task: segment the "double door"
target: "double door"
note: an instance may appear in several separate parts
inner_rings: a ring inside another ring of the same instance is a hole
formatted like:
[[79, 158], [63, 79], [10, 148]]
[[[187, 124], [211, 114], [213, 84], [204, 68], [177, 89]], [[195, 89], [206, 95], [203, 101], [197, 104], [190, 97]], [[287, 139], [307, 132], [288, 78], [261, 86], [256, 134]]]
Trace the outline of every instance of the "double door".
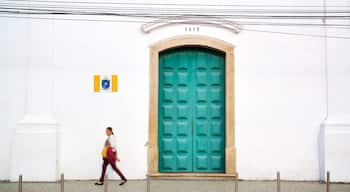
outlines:
[[164, 51], [160, 53], [159, 58], [158, 126], [159, 172], [194, 172], [223, 173], [225, 170], [225, 54], [215, 50], [197, 47], [183, 47]]

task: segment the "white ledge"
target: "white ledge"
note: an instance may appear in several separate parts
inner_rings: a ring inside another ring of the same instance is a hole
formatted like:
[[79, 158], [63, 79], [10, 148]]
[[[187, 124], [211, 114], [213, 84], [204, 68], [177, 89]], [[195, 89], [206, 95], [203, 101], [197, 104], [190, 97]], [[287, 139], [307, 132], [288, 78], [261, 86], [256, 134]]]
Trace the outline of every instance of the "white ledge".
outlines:
[[26, 114], [23, 119], [18, 122], [17, 124], [20, 125], [57, 125], [57, 121], [50, 115], [40, 115]]
[[342, 116], [337, 116], [328, 118], [327, 120], [322, 123], [326, 126], [339, 127], [350, 127], [350, 116], [348, 115], [344, 115]]

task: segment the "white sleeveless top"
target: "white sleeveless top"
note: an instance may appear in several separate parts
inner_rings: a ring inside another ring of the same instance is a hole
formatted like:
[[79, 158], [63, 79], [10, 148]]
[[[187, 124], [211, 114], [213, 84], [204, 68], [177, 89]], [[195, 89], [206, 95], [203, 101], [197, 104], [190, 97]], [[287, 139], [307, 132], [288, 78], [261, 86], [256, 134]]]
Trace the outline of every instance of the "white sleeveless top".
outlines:
[[116, 139], [115, 135], [111, 135], [107, 138], [106, 142], [106, 144], [108, 140], [108, 143], [110, 146], [111, 147], [115, 149], [116, 149]]

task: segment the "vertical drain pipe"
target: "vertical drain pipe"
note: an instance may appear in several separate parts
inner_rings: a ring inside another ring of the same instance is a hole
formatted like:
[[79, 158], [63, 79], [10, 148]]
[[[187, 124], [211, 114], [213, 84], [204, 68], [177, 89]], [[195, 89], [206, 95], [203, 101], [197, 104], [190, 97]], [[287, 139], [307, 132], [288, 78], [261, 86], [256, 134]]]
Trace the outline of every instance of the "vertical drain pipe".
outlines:
[[280, 173], [278, 170], [277, 175], [277, 180], [276, 178], [277, 184], [277, 192], [280, 192]]
[[235, 188], [234, 192], [238, 192], [238, 185], [239, 179], [239, 175], [240, 174], [236, 173], [235, 182]]
[[19, 175], [19, 180], [18, 191], [21, 192], [23, 191], [23, 180], [21, 179], [23, 179], [22, 175], [23, 174]]
[[326, 186], [326, 192], [330, 192], [330, 173], [331, 172], [327, 171], [327, 175]]
[[150, 181], [149, 174], [147, 174], [146, 177], [147, 191], [148, 192], [150, 192]]
[[62, 172], [61, 176], [60, 185], [60, 192], [64, 192], [64, 175]]

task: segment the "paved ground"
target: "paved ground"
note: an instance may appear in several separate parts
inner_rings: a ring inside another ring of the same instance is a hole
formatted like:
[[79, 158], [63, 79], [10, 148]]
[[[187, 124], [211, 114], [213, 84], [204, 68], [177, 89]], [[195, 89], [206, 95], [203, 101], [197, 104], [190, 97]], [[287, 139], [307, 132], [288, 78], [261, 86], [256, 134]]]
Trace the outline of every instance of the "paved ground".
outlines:
[[[151, 182], [151, 188], [150, 192], [234, 192], [234, 183], [231, 181], [203, 181], [205, 180], [198, 181], [194, 180], [190, 181], [176, 180], [159, 180]], [[281, 182], [281, 192], [326, 192], [325, 185], [318, 182], [285, 182]], [[276, 192], [276, 183], [272, 181], [240, 181], [238, 187], [238, 192]], [[133, 181], [128, 181], [128, 183], [121, 187], [118, 186], [119, 181], [109, 181], [109, 192], [147, 192], [146, 182], [143, 180], [135, 180]], [[65, 181], [65, 192], [103, 192], [104, 186], [94, 186], [92, 181]], [[59, 192], [60, 190], [59, 183], [29, 183], [25, 182], [23, 185], [23, 192]], [[10, 182], [0, 182], [0, 192], [18, 192], [18, 184]], [[350, 184], [331, 184], [330, 192], [350, 192]]]

